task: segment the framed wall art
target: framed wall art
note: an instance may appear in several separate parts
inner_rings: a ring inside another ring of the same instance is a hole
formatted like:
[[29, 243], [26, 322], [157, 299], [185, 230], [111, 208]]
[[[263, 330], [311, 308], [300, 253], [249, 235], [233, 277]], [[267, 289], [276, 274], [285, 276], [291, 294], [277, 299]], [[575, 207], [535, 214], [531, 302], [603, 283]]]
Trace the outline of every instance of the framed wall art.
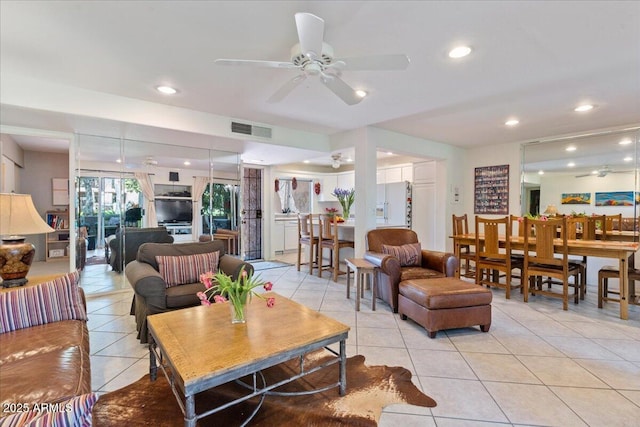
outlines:
[[589, 205], [591, 202], [591, 193], [562, 193], [561, 200], [561, 204], [584, 204]]
[[509, 202], [509, 165], [500, 165], [498, 166], [479, 167], [475, 168], [474, 205], [474, 214], [499, 214], [504, 215], [508, 214]]
[[595, 206], [632, 206], [638, 202], [634, 200], [634, 191], [620, 191], [616, 192], [595, 192]]

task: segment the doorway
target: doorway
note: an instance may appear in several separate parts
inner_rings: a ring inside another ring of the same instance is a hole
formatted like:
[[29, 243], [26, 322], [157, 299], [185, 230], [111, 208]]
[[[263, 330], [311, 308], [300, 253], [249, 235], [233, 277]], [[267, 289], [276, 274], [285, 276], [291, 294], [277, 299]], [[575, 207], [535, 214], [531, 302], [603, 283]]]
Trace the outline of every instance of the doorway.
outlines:
[[243, 259], [247, 261], [263, 259], [262, 248], [263, 222], [262, 197], [262, 177], [263, 173], [262, 169], [248, 168], [244, 166], [242, 184], [243, 188], [242, 195], [242, 209], [241, 213], [242, 233], [242, 251]]

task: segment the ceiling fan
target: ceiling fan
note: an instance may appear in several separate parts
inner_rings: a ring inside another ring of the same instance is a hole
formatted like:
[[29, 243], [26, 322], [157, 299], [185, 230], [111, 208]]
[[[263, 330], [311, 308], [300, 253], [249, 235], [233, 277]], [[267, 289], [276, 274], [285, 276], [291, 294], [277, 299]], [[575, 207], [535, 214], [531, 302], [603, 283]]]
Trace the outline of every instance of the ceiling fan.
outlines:
[[604, 165], [604, 166], [590, 173], [574, 176], [577, 178], [590, 176], [605, 177], [610, 173], [630, 173], [634, 171], [615, 171], [611, 169], [608, 165]]
[[332, 160], [332, 168], [336, 169], [340, 168], [342, 159], [342, 154], [340, 153], [336, 153], [331, 156]]
[[233, 59], [215, 59], [216, 64], [288, 69], [299, 69], [301, 73], [289, 80], [269, 98], [267, 102], [274, 103], [281, 101], [298, 86], [309, 77], [319, 77], [321, 82], [348, 105], [358, 104], [362, 99], [355, 90], [340, 78], [342, 70], [405, 70], [409, 63], [409, 58], [403, 54], [393, 54], [340, 58], [335, 58], [333, 48], [328, 44], [324, 42], [324, 20], [310, 13], [296, 13], [295, 18], [299, 41], [291, 50], [291, 62]]

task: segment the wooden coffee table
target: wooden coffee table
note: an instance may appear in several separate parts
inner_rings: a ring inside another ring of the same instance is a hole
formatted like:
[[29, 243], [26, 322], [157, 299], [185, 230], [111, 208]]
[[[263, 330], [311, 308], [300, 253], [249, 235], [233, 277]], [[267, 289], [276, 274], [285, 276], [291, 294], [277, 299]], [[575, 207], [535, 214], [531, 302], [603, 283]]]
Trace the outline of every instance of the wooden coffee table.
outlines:
[[[148, 316], [150, 339], [150, 374], [152, 382], [156, 379], [158, 364], [164, 373], [177, 399], [185, 418], [185, 426], [193, 427], [199, 419], [256, 396], [260, 396], [259, 405], [247, 421], [255, 415], [265, 397], [271, 390], [328, 366], [339, 363], [339, 377], [336, 382], [317, 391], [338, 387], [340, 395], [344, 395], [346, 388], [346, 341], [350, 327], [275, 293], [267, 293], [276, 298], [275, 307], [268, 308], [265, 301], [256, 297], [247, 305], [247, 324], [232, 324], [229, 303], [194, 307]], [[248, 390], [247, 395], [201, 414], [196, 414], [194, 395], [201, 392], [240, 378], [247, 375], [253, 375], [253, 384]], [[276, 384], [263, 384], [260, 379], [262, 370], [324, 347], [336, 356], [319, 366], [308, 369], [300, 362], [300, 370], [291, 377]], [[339, 353], [326, 347], [339, 342]]]

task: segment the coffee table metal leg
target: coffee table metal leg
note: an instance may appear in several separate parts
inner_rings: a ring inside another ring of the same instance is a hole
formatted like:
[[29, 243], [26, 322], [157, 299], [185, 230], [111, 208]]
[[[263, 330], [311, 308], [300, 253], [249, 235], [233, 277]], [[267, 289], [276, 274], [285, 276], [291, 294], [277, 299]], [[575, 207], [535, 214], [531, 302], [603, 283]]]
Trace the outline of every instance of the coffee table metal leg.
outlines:
[[156, 357], [155, 352], [156, 344], [152, 337], [150, 337], [149, 342], [150, 364], [149, 368], [150, 376], [150, 380], [154, 382], [157, 378], [157, 369]]
[[340, 344], [340, 355], [339, 374], [340, 378], [339, 379], [339, 394], [343, 397], [346, 393], [346, 341], [341, 339]]
[[195, 412], [195, 404], [194, 395], [190, 395], [185, 397], [185, 427], [195, 427], [197, 419]]

